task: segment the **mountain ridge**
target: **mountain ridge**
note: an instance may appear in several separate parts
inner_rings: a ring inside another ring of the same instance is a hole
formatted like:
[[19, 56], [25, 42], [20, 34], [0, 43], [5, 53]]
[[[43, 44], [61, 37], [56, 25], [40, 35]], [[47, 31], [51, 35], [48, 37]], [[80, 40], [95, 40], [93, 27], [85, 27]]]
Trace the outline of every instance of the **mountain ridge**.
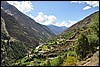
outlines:
[[67, 27], [63, 26], [59, 27], [54, 25], [47, 25], [48, 28], [56, 35], [58, 35], [62, 33], [62, 31], [63, 33], [66, 28], [67, 30]]
[[[70, 27], [61, 34], [58, 36], [69, 35], [71, 34], [69, 33], [76, 32], [74, 31], [84, 28], [82, 29], [86, 29], [88, 24], [90, 24], [91, 20], [92, 21], [94, 20], [92, 19], [94, 16], [94, 14], [98, 14], [100, 12], [98, 11], [96, 12], [95, 12], [86, 17], [79, 21], [75, 24]], [[68, 36], [68, 38], [69, 38], [69, 37]], [[70, 36], [70, 38], [71, 38], [71, 37]]]

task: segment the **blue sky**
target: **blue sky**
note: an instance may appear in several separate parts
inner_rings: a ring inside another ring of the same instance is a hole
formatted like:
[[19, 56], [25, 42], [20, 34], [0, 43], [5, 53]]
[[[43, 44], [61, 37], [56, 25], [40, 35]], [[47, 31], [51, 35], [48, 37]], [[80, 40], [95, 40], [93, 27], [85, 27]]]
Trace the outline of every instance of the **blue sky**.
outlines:
[[47, 25], [52, 24], [58, 26], [64, 26], [69, 27], [74, 24], [81, 20], [87, 16], [97, 11], [98, 9], [99, 11], [99, 1], [19, 1], [21, 2], [17, 1], [12, 1], [14, 2], [9, 1], [8, 3], [12, 4], [13, 5], [22, 12], [33, 19], [37, 22], [41, 24]]

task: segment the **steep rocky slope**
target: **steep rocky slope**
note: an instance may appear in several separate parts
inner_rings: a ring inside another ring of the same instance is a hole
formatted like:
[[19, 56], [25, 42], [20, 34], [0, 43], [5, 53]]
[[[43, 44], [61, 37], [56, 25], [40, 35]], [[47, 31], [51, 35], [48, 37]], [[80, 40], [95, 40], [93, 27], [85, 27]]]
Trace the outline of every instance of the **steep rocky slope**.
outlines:
[[[13, 17], [14, 18], [12, 22], [12, 23], [10, 22], [8, 24], [8, 20], [9, 21], [11, 21], [9, 16], [9, 18], [5, 18], [7, 17], [3, 14], [5, 13], [1, 13], [1, 15], [4, 19], [5, 21], [6, 19], [6, 24], [8, 31], [12, 37], [14, 37], [20, 40], [24, 40], [26, 43], [28, 40], [29, 44], [31, 41], [31, 45], [33, 41], [30, 40], [40, 41], [44, 42], [42, 41], [44, 40], [51, 37], [52, 36], [53, 36], [55, 35], [51, 32], [53, 31], [49, 31], [51, 30], [45, 26], [35, 22], [34, 20], [24, 14], [19, 11], [13, 6], [4, 1], [1, 1], [1, 6], [4, 12], [8, 14], [6, 15], [9, 15]], [[16, 31], [10, 29], [10, 26], [12, 26], [12, 29], [15, 27], [19, 28], [21, 29], [14, 30]], [[29, 38], [29, 39], [25, 41], [24, 39], [28, 39], [27, 38]], [[16, 21], [14, 25], [14, 23], [13, 21]], [[26, 38], [24, 38], [24, 37], [28, 37]], [[10, 24], [12, 24], [13, 23], [13, 25]], [[20, 38], [21, 36], [22, 38]]]
[[30, 50], [31, 51], [34, 48], [39, 45], [40, 42], [44, 42], [47, 39], [53, 37], [51, 36], [55, 36], [51, 30], [46, 26], [40, 24], [36, 22], [32, 19], [19, 11], [18, 9], [4, 1], [1, 1], [1, 59], [2, 57], [1, 61], [1, 65], [3, 66], [11, 64], [13, 61], [14, 63], [16, 59], [17, 60], [23, 57], [28, 54]]

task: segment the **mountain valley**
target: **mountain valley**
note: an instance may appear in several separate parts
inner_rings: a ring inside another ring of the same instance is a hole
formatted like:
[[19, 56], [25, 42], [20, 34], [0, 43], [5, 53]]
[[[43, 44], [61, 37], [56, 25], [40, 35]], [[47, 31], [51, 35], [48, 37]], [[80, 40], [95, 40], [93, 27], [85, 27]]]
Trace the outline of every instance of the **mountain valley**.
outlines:
[[[9, 4], [5, 1], [1, 1], [1, 40], [1, 66], [99, 66], [99, 11], [95, 12], [81, 20], [75, 24], [68, 28], [66, 27], [59, 27], [52, 25], [45, 26], [38, 23], [37, 22], [21, 12], [15, 7], [14, 6]], [[94, 62], [96, 63], [93, 63]]]

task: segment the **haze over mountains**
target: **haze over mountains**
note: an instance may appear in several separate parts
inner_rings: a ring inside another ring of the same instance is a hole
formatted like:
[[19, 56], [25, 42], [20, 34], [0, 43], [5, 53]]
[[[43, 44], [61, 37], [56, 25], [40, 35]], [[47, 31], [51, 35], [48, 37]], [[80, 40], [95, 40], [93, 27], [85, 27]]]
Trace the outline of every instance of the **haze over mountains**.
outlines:
[[63, 33], [65, 29], [66, 31], [67, 27], [63, 26], [59, 27], [54, 25], [47, 25], [48, 28], [56, 35], [58, 35], [62, 33], [62, 31]]

